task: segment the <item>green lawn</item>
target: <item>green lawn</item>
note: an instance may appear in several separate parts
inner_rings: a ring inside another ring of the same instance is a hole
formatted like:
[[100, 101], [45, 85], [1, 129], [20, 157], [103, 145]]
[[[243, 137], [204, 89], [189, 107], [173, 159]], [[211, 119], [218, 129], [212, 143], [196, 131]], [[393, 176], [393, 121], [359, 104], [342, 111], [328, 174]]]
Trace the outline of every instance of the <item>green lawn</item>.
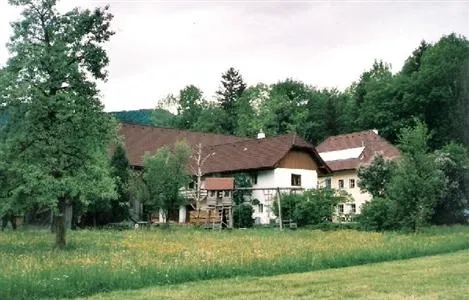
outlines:
[[316, 230], [279, 231], [273, 229], [239, 230], [216, 232], [191, 229], [110, 231], [102, 230], [69, 232], [69, 247], [63, 251], [52, 250], [52, 235], [47, 231], [25, 231], [0, 233], [0, 299], [28, 299], [84, 296], [116, 290], [130, 290], [159, 285], [163, 286], [203, 280], [251, 276], [267, 276], [343, 267], [452, 252], [469, 248], [469, 227], [456, 226], [450, 227], [431, 228], [420, 234], [362, 232], [350, 230], [331, 231], [327, 232]]
[[149, 288], [138, 290], [116, 292], [96, 295], [90, 300], [107, 299], [262, 299], [469, 299], [469, 251], [465, 250], [449, 254], [359, 266], [303, 273], [265, 277], [249, 277], [220, 280], [212, 280], [162, 287]]

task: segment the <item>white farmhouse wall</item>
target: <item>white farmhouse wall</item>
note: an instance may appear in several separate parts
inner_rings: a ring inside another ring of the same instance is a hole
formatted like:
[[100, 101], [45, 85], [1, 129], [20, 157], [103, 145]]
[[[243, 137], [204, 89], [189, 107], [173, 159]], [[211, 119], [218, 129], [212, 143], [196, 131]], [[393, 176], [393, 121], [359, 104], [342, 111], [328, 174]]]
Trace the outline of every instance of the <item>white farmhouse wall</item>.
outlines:
[[[337, 172], [330, 176], [331, 180], [331, 188], [339, 190], [344, 190], [352, 196], [353, 201], [348, 203], [344, 203], [344, 214], [351, 214], [351, 204], [356, 204], [356, 214], [360, 214], [363, 204], [371, 200], [372, 196], [367, 192], [362, 192], [358, 186], [359, 179], [356, 170], [352, 170], [348, 171]], [[323, 177], [319, 179], [320, 183], [320, 186], [324, 186], [327, 177]], [[343, 180], [345, 186], [341, 189], [339, 187], [339, 181]], [[355, 187], [350, 187], [350, 181], [352, 178], [355, 182]]]
[[[316, 188], [318, 180], [317, 177], [317, 172], [314, 170], [277, 168], [273, 170], [259, 171], [257, 175], [257, 184], [253, 184], [253, 188], [286, 188], [291, 187], [291, 175], [294, 174], [301, 175], [301, 188], [308, 189]], [[253, 219], [254, 217], [259, 224], [269, 224], [271, 220], [276, 218], [276, 217], [272, 210], [276, 194], [276, 190], [255, 190], [252, 194], [252, 199], [258, 199], [261, 205], [255, 205], [254, 210]]]

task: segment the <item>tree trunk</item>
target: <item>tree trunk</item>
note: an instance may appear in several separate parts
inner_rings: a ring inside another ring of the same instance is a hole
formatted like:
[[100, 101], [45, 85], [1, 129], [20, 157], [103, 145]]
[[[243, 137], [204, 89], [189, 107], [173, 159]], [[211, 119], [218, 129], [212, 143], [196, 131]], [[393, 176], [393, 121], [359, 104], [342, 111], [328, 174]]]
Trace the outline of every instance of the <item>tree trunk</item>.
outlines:
[[61, 197], [58, 202], [58, 207], [59, 211], [57, 215], [55, 217], [55, 225], [56, 223], [55, 231], [56, 237], [55, 244], [55, 248], [63, 249], [66, 245], [66, 218], [65, 213], [66, 215], [67, 202], [65, 198]]

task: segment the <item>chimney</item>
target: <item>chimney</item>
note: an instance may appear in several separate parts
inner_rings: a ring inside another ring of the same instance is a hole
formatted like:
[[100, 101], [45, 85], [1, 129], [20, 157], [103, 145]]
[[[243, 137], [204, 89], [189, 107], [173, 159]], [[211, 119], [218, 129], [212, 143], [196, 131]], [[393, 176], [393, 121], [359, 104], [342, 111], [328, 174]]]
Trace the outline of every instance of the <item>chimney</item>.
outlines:
[[261, 129], [257, 135], [257, 139], [261, 139], [265, 138], [265, 134]]
[[372, 129], [373, 132], [377, 135], [378, 135], [378, 130], [376, 129]]

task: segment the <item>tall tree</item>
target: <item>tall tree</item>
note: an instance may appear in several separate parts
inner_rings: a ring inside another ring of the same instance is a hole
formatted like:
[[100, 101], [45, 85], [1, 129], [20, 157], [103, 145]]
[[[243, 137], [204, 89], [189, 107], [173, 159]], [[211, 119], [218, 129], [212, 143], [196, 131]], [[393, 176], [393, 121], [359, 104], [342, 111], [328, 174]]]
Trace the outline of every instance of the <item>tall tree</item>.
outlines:
[[309, 87], [302, 82], [297, 81], [290, 79], [288, 79], [272, 85], [269, 94], [269, 98], [262, 104], [260, 115], [262, 129], [269, 135], [275, 135], [288, 133], [297, 131], [299, 121], [308, 113], [304, 108], [309, 98]]
[[202, 105], [204, 101], [202, 91], [194, 85], [187, 86], [179, 92], [177, 111], [178, 113], [176, 119], [177, 127], [183, 129], [193, 129], [198, 119], [203, 108]]
[[12, 23], [13, 35], [8, 46], [11, 56], [6, 67], [8, 80], [4, 83], [1, 105], [3, 111], [8, 117], [1, 129], [1, 153], [3, 160], [9, 162], [6, 173], [18, 179], [10, 188], [9, 197], [18, 201], [28, 194], [28, 204], [36, 203], [49, 207], [53, 210], [56, 222], [56, 246], [62, 248], [66, 245], [65, 224], [65, 213], [71, 202], [76, 201], [87, 204], [97, 198], [115, 196], [114, 183], [110, 175], [107, 149], [116, 127], [109, 116], [103, 112], [103, 106], [99, 100], [95, 79], [106, 80], [105, 68], [109, 61], [105, 51], [102, 46], [114, 34], [110, 29], [111, 15], [108, 11], [108, 7], [91, 10], [74, 9], [64, 14], [59, 13], [56, 7], [56, 0], [9, 0], [12, 5], [23, 7], [20, 21]]
[[421, 60], [423, 55], [431, 46], [431, 44], [429, 44], [424, 40], [422, 40], [418, 48], [413, 51], [412, 55], [407, 58], [401, 70], [401, 73], [406, 75], [410, 75], [415, 72], [419, 71], [421, 64]]
[[262, 123], [260, 115], [262, 107], [269, 97], [269, 87], [264, 84], [260, 83], [255, 86], [252, 86], [246, 89], [236, 103], [237, 118], [236, 135], [246, 137], [254, 137], [261, 130], [265, 130], [262, 127]]
[[442, 171], [437, 168], [434, 155], [430, 153], [428, 143], [430, 136], [427, 126], [420, 121], [417, 121], [415, 126], [402, 129], [399, 140], [399, 145], [402, 151], [402, 156], [393, 170], [387, 193], [394, 204], [394, 209], [393, 214], [395, 221], [400, 227], [410, 229], [416, 232], [420, 231], [423, 227], [429, 224], [434, 212], [434, 208], [438, 201], [444, 194], [444, 175]]
[[408, 91], [412, 97], [413, 101], [417, 102], [424, 117], [423, 119], [430, 129], [435, 132], [429, 145], [434, 149], [440, 148], [451, 140], [458, 142], [464, 142], [464, 136], [469, 125], [468, 111], [469, 105], [469, 97], [468, 93], [469, 78], [468, 74], [469, 64], [469, 41], [464, 37], [453, 34], [443, 37], [423, 54], [419, 71], [412, 77], [413, 81], [412, 90]]
[[161, 209], [167, 223], [169, 220], [169, 213], [173, 210], [178, 209], [180, 205], [185, 203], [185, 199], [181, 193], [181, 189], [189, 183], [190, 179], [187, 168], [190, 158], [191, 151], [189, 146], [184, 142], [177, 142], [172, 149], [166, 147], [160, 148], [154, 156], [146, 156], [144, 162], [145, 168], [143, 176], [145, 182], [148, 190], [148, 199], [147, 206], [154, 210]]
[[223, 128], [226, 133], [230, 134], [234, 134], [236, 130], [237, 120], [236, 103], [246, 88], [246, 84], [244, 83], [243, 79], [238, 70], [236, 70], [231, 66], [222, 76], [221, 85], [220, 89], [216, 93], [218, 97], [219, 104], [225, 113], [226, 119], [223, 124]]

